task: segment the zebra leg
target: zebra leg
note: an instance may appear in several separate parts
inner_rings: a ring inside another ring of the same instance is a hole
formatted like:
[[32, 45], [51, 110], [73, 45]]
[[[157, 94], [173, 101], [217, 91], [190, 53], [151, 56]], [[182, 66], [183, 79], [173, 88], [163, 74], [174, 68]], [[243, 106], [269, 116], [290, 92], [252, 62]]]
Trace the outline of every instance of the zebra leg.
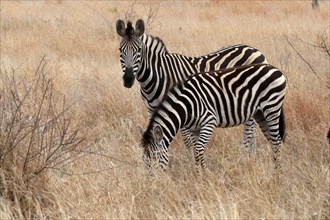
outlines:
[[214, 118], [212, 117], [203, 125], [199, 131], [200, 132], [196, 132], [196, 135], [198, 134], [199, 134], [198, 137], [196, 136], [196, 138], [197, 141], [194, 148], [195, 163], [197, 171], [198, 172], [200, 167], [203, 170], [205, 170], [205, 148], [211, 137], [213, 133], [213, 131], [216, 125], [216, 122]]
[[264, 114], [258, 113], [256, 117], [255, 117], [260, 128], [266, 138], [271, 145], [273, 153], [273, 160], [275, 167], [275, 169], [280, 170], [281, 170], [280, 160], [279, 162], [281, 143], [281, 139], [279, 131], [279, 115], [275, 114], [271, 116], [268, 115], [266, 119], [263, 115]]
[[267, 120], [269, 141], [272, 147], [273, 153], [273, 159], [275, 166], [276, 169], [280, 171], [282, 170], [281, 168], [280, 159], [281, 141], [281, 139], [279, 129], [279, 117], [276, 117], [276, 118], [270, 121], [268, 121]]
[[252, 118], [245, 122], [244, 125], [243, 143], [241, 146], [241, 150], [244, 151], [248, 152], [250, 156], [252, 156], [254, 159], [256, 156], [256, 123], [254, 119]]
[[188, 154], [190, 154], [197, 142], [199, 137], [199, 131], [195, 131], [193, 132], [188, 129], [183, 129], [185, 128], [181, 129], [181, 135], [182, 133], [184, 143], [187, 149]]
[[193, 138], [192, 134], [189, 129], [183, 128], [181, 130], [182, 138], [183, 136], [183, 141], [185, 145], [188, 150], [189, 152], [191, 148], [192, 149], [194, 145], [194, 136]]

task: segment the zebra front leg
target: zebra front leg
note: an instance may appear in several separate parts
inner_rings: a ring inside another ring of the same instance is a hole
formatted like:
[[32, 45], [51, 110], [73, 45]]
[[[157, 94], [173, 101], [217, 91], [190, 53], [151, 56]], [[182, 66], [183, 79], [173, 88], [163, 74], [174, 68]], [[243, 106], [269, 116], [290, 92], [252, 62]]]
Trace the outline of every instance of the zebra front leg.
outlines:
[[245, 122], [244, 125], [243, 142], [241, 146], [241, 158], [246, 156], [242, 154], [245, 154], [247, 151], [250, 157], [251, 156], [254, 158], [256, 158], [256, 123], [254, 119], [252, 118]]
[[206, 167], [205, 162], [205, 148], [211, 137], [213, 133], [213, 131], [216, 125], [216, 120], [213, 118], [211, 118], [206, 124], [202, 126], [199, 132], [196, 132], [196, 134], [199, 134], [198, 137], [196, 135], [196, 139], [197, 141], [194, 147], [194, 152], [195, 160], [196, 170], [198, 173], [200, 168], [204, 171]]
[[192, 152], [196, 143], [196, 138], [192, 132], [188, 129], [183, 128], [182, 127], [181, 132], [183, 139], [185, 145], [190, 159], [191, 154], [192, 156], [191, 150]]
[[183, 139], [183, 141], [188, 151], [190, 151], [191, 148], [192, 150], [195, 143], [194, 138], [190, 130], [185, 128], [183, 128], [182, 127], [181, 132]]

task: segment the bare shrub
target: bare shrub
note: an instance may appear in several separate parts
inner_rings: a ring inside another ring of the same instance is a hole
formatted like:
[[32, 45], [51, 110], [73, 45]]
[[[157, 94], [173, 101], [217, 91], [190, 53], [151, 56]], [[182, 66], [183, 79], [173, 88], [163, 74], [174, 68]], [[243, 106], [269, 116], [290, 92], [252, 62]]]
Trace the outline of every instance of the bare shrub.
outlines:
[[140, 18], [144, 19], [144, 20], [146, 24], [145, 24], [149, 31], [150, 31], [155, 28], [158, 24], [157, 19], [158, 21], [158, 14], [160, 7], [161, 2], [159, 1], [160, 2], [156, 2], [147, 6], [146, 5], [143, 14], [146, 16], [140, 17], [142, 16], [139, 17], [137, 11], [136, 13], [134, 2], [124, 13], [124, 20], [133, 22], [133, 21], [138, 19]]
[[157, 22], [158, 14], [160, 7], [160, 2], [153, 6], [151, 5], [150, 4], [148, 10], [146, 14], [147, 15], [146, 22], [146, 26], [147, 26], [149, 30], [151, 30], [157, 26]]
[[322, 33], [323, 34], [319, 34], [318, 39], [319, 37], [319, 42], [318, 46], [315, 47], [319, 47], [321, 50], [322, 51], [328, 55], [330, 59], [330, 47], [327, 42], [329, 42], [329, 39], [328, 38], [330, 30], [329, 27], [325, 29]]
[[[59, 170], [81, 157], [89, 146], [87, 139], [87, 132], [82, 129], [82, 122], [75, 116], [72, 103], [70, 106], [65, 100], [65, 97], [60, 96], [55, 93], [53, 79], [49, 77], [49, 71], [46, 70], [46, 64], [44, 56], [32, 77], [27, 74], [21, 76], [17, 76], [17, 69], [11, 72], [1, 69], [0, 86], [0, 156], [0, 194], [18, 206], [17, 210], [21, 210], [21, 215], [17, 214], [17, 217], [33, 217], [36, 213], [37, 208], [31, 204], [38, 204], [33, 200], [46, 199], [39, 193], [47, 191], [47, 175], [45, 171], [51, 169]], [[30, 190], [31, 196], [27, 196]], [[45, 204], [44, 200], [41, 204]]]
[[[312, 64], [308, 61], [304, 57], [296, 48], [290, 40], [284, 34], [284, 38], [285, 38], [287, 42], [291, 47], [297, 54], [307, 65], [312, 72], [317, 78], [320, 82], [325, 83], [323, 84], [327, 86], [327, 88], [330, 88], [330, 84], [329, 84], [327, 74], [325, 77], [323, 76], [315, 70], [314, 65]], [[328, 29], [325, 29], [322, 34], [318, 36], [320, 42], [316, 45], [308, 43], [300, 39], [302, 42], [310, 46], [320, 49], [320, 51], [326, 54], [330, 57], [330, 52], [329, 47], [327, 44], [327, 40], [325, 36], [324, 36], [327, 30]]]

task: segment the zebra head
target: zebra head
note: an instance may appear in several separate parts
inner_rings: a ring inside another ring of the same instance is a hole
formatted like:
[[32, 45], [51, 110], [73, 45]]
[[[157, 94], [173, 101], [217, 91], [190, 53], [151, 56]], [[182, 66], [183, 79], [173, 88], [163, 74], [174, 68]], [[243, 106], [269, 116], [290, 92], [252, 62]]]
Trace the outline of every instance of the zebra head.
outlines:
[[144, 22], [142, 19], [137, 20], [135, 27], [135, 31], [130, 21], [127, 22], [126, 29], [124, 21], [119, 19], [116, 23], [116, 28], [118, 35], [122, 37], [119, 49], [120, 51], [120, 60], [124, 75], [123, 76], [123, 83], [125, 87], [130, 88], [133, 86], [135, 78], [136, 73], [140, 66], [141, 58], [141, 52], [142, 42], [140, 38], [143, 34], [145, 29]]
[[168, 163], [168, 159], [167, 148], [164, 141], [163, 136], [163, 131], [160, 125], [156, 124], [153, 129], [149, 129], [149, 127], [143, 134], [141, 145], [143, 148], [143, 161], [144, 161], [147, 168], [148, 169], [149, 169], [158, 163], [163, 170], [166, 170]]

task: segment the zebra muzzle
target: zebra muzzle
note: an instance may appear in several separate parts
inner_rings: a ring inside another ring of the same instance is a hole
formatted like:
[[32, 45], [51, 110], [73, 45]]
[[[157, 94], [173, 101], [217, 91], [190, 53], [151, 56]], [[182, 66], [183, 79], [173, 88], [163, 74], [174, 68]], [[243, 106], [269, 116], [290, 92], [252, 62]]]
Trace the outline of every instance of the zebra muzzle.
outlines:
[[131, 88], [133, 86], [135, 78], [133, 71], [133, 68], [126, 68], [125, 72], [123, 76], [123, 83], [126, 88]]

